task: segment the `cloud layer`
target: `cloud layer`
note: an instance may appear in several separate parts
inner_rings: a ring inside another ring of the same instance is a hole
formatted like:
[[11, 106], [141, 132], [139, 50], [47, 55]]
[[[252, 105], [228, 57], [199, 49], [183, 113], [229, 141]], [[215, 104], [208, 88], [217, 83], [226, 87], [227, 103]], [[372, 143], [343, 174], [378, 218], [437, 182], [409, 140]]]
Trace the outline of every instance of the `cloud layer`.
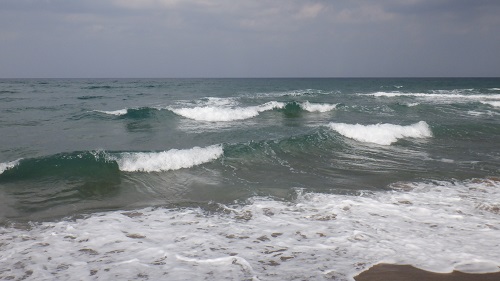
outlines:
[[333, 1], [293, 0], [243, 0], [239, 1], [221, 0], [80, 0], [69, 1], [57, 0], [2, 0], [0, 14], [0, 77], [192, 77], [345, 76], [500, 76], [500, 59], [498, 53], [500, 46], [500, 1], [482, 0], [384, 0], [380, 1], [358, 0]]

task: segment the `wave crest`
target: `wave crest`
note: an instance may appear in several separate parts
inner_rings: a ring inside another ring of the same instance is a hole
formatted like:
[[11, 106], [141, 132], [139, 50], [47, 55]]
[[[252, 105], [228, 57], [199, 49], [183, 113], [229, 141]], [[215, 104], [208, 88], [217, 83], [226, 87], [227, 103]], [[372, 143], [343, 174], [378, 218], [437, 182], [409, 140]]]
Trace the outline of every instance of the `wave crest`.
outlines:
[[500, 101], [481, 101], [481, 103], [493, 106], [494, 107], [500, 107]]
[[173, 149], [168, 151], [147, 153], [141, 152], [130, 153], [130, 152], [120, 154], [116, 160], [121, 171], [132, 172], [156, 172], [173, 170], [177, 170], [183, 168], [188, 168], [205, 163], [209, 162], [218, 158], [223, 155], [223, 149], [221, 145], [215, 145], [204, 148], [196, 147], [183, 150]]
[[191, 119], [199, 121], [218, 122], [224, 122], [248, 119], [257, 116], [262, 112], [272, 110], [276, 108], [282, 108], [286, 105], [284, 103], [272, 101], [258, 106], [242, 107], [209, 106], [205, 106], [189, 108], [168, 108], [173, 112], [178, 115]]
[[10, 169], [18, 165], [21, 159], [17, 159], [19, 160], [9, 161], [11, 162], [0, 163], [0, 174], [1, 174], [5, 171]]
[[399, 139], [408, 137], [413, 138], [423, 138], [432, 137], [432, 132], [428, 124], [424, 121], [419, 122], [411, 125], [405, 126], [390, 124], [383, 124], [365, 125], [357, 124], [335, 123], [330, 123], [329, 127], [344, 136], [358, 141], [365, 142], [374, 143], [382, 145], [389, 145], [395, 142]]
[[305, 110], [309, 112], [318, 112], [322, 113], [334, 110], [335, 109], [336, 109], [337, 104], [330, 104], [322, 103], [324, 104], [315, 103], [311, 103], [308, 101], [306, 101], [302, 103], [301, 102], [300, 107], [304, 110]]
[[384, 97], [394, 98], [395, 97], [412, 97], [428, 99], [435, 100], [448, 100], [457, 101], [464, 100], [468, 101], [493, 100], [500, 100], [500, 94], [480, 94], [474, 93], [470, 94], [466, 94], [466, 92], [457, 90], [451, 91], [438, 90], [430, 93], [406, 93], [397, 91], [395, 92], [378, 92], [367, 94], [360, 94], [365, 96]]
[[216, 122], [225, 122], [249, 119], [258, 116], [260, 113], [276, 109], [289, 109], [295, 105], [300, 110], [304, 110], [310, 112], [321, 112], [321, 113], [330, 111], [336, 108], [336, 104], [329, 104], [311, 103], [308, 101], [298, 103], [296, 102], [290, 102], [288, 103], [275, 101], [271, 101], [261, 105], [245, 107], [237, 107], [218, 104], [217, 106], [212, 104], [204, 106], [176, 108], [168, 108], [173, 112], [178, 115], [191, 119], [199, 121]]

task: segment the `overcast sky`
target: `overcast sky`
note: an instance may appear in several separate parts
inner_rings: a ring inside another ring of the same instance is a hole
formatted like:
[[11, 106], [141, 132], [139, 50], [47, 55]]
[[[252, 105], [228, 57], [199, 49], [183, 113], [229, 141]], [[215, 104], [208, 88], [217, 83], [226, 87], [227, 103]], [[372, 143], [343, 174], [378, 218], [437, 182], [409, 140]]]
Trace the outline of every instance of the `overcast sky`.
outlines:
[[25, 77], [269, 77], [351, 77], [448, 76], [500, 76], [500, 0], [258, 0], [0, 0], [0, 78]]

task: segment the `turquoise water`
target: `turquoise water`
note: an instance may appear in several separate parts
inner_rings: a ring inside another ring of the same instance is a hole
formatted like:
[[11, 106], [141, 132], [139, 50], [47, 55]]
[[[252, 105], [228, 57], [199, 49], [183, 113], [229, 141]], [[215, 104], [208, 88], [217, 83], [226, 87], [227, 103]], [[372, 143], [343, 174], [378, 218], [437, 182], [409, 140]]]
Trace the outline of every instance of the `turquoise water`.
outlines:
[[[500, 265], [500, 256], [491, 249], [499, 234], [500, 114], [500, 78], [340, 79], [295, 79], [0, 79], [0, 220], [2, 228], [0, 263], [8, 267], [13, 257], [24, 265], [15, 270], [0, 272], [1, 277], [28, 275], [35, 280], [77, 275], [87, 278], [135, 278], [142, 272], [154, 280], [169, 271], [171, 280], [211, 279], [208, 267], [218, 267], [212, 279], [240, 279], [279, 280], [280, 272], [294, 271], [298, 279], [331, 276], [348, 279], [356, 272], [379, 261], [408, 262], [437, 271], [444, 271], [463, 267], [491, 271], [491, 266]], [[435, 223], [434, 229], [455, 228], [452, 232], [437, 232], [433, 239], [454, 253], [447, 256], [421, 256], [394, 254], [408, 249], [408, 243], [377, 250], [373, 257], [360, 253], [399, 237], [410, 237], [420, 252], [433, 252], [426, 226]], [[96, 217], [114, 228], [100, 234], [106, 242], [84, 246], [64, 242], [67, 236], [78, 237], [90, 229], [102, 231], [102, 227]], [[22, 235], [31, 236], [61, 260], [44, 267], [33, 245], [23, 245]], [[137, 244], [113, 258], [97, 249], [109, 247], [108, 252], [123, 250], [108, 245], [126, 239], [136, 242], [148, 238], [146, 249]], [[472, 225], [481, 225], [482, 244], [464, 247]], [[105, 270], [106, 262], [97, 262], [97, 257], [118, 263], [135, 259], [128, 271]], [[48, 228], [61, 227], [81, 230], [50, 242]], [[331, 249], [318, 260], [305, 264], [299, 253], [320, 252], [316, 245]], [[169, 236], [193, 232], [165, 249], [161, 229]], [[156, 247], [167, 256], [157, 267], [151, 265], [157, 257], [143, 252]], [[359, 242], [367, 243], [359, 253], [344, 249], [344, 254], [332, 254], [333, 249], [343, 246], [348, 249]], [[363, 229], [364, 225], [375, 225], [373, 214], [392, 219], [379, 228]], [[277, 247], [273, 262], [261, 257], [267, 247]], [[55, 245], [66, 243], [70, 253], [59, 252]], [[386, 237], [379, 232], [398, 224]], [[168, 225], [150, 227], [155, 221], [164, 220]], [[132, 236], [125, 234], [131, 225], [137, 227]], [[197, 243], [203, 244], [207, 251], [195, 251]], [[209, 247], [206, 239], [215, 239], [217, 246]], [[344, 229], [349, 233], [336, 233], [332, 228]], [[417, 224], [403, 230], [409, 220]], [[260, 249], [248, 250], [256, 244], [262, 244]], [[75, 262], [67, 264], [61, 261], [73, 258]], [[244, 234], [246, 227], [255, 231]], [[347, 213], [356, 209], [360, 214]], [[143, 270], [145, 264], [153, 268]]]

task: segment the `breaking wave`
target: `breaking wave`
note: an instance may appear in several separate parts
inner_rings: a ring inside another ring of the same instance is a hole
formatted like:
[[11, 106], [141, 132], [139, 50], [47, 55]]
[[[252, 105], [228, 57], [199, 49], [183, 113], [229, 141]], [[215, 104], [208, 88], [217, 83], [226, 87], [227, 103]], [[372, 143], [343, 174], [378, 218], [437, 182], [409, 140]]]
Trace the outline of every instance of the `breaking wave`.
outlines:
[[258, 115], [262, 112], [272, 110], [276, 108], [283, 108], [286, 104], [278, 102], [269, 102], [259, 106], [241, 107], [213, 106], [204, 106], [188, 108], [168, 108], [173, 112], [178, 115], [191, 119], [199, 121], [218, 122], [223, 122], [241, 120], [252, 118]]
[[167, 108], [176, 114], [187, 118], [199, 121], [216, 122], [225, 122], [249, 119], [257, 116], [263, 112], [277, 109], [280, 110], [285, 110], [285, 113], [292, 113], [297, 110], [304, 110], [310, 112], [327, 112], [336, 109], [336, 104], [328, 104], [310, 103], [309, 101], [301, 102], [287, 102], [289, 103], [275, 101], [271, 101], [261, 105], [255, 106], [243, 107], [229, 106], [218, 104], [220, 105], [212, 105], [192, 107], [174, 108]]
[[158, 172], [188, 168], [209, 162], [223, 156], [223, 150], [222, 145], [214, 145], [203, 148], [197, 147], [181, 150], [175, 149], [159, 152], [120, 152], [90, 151], [63, 153], [37, 158], [21, 159], [4, 163], [0, 163], [0, 181], [22, 180], [31, 178], [50, 177], [69, 178], [76, 177], [97, 178], [115, 174], [119, 171], [132, 172]]
[[307, 111], [312, 112], [322, 112], [320, 113], [331, 111], [335, 109], [336, 109], [337, 104], [328, 104], [324, 103], [320, 104], [316, 103], [310, 103], [309, 101], [305, 101], [305, 102], [300, 103], [301, 108]]
[[2, 163], [0, 163], [0, 174], [1, 174], [5, 171], [14, 167], [20, 163], [18, 162], [22, 159], [18, 159], [18, 160]]
[[378, 144], [383, 145], [389, 145], [402, 138], [425, 138], [432, 137], [432, 132], [428, 124], [424, 121], [419, 122], [411, 125], [405, 126], [390, 124], [383, 124], [365, 125], [357, 124], [335, 123], [330, 123], [329, 127], [344, 136], [358, 141]]
[[99, 110], [95, 110], [93, 111], [97, 112], [110, 115], [121, 116], [127, 114], [128, 110], [129, 109], [118, 109], [120, 110], [108, 111]]
[[157, 172], [182, 169], [183, 168], [188, 168], [215, 160], [223, 155], [223, 149], [221, 145], [214, 145], [205, 148], [195, 147], [183, 150], [173, 149], [168, 151], [147, 153], [143, 152], [129, 152], [120, 154], [115, 158], [121, 171], [132, 172]]
[[467, 101], [496, 101], [500, 100], [500, 94], [476, 94], [478, 93], [464, 94], [461, 90], [447, 91], [440, 90], [438, 91], [433, 91], [430, 93], [408, 93], [396, 91], [397, 92], [378, 92], [367, 94], [362, 94], [360, 95], [379, 97], [413, 97], [432, 100], [437, 101], [450, 101], [454, 102]]
[[494, 107], [500, 107], [500, 101], [481, 101], [481, 103], [490, 105]]

